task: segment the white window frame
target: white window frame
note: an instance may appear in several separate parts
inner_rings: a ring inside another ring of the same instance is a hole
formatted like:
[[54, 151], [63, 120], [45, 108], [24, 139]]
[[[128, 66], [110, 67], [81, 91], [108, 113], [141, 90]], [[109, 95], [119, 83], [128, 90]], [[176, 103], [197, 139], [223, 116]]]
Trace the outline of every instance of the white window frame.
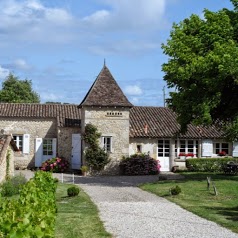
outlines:
[[[175, 141], [175, 153], [176, 157], [179, 157], [179, 154], [182, 153], [188, 154], [190, 153], [194, 154], [194, 157], [197, 157], [198, 155], [198, 140], [194, 139], [178, 139], [176, 140]], [[192, 144], [188, 142], [190, 142], [193, 141], [193, 145], [191, 146], [194, 146], [189, 148], [189, 143], [190, 145]], [[181, 148], [181, 144], [183, 145], [183, 148]], [[185, 143], [181, 143], [182, 142], [183, 142]]]
[[[220, 153], [218, 152], [225, 151], [226, 151], [227, 155], [230, 155], [231, 151], [230, 150], [230, 144], [229, 142], [219, 141], [214, 141], [213, 146], [213, 153], [217, 155]], [[226, 144], [229, 146], [226, 148], [224, 148], [222, 144]]]
[[158, 142], [157, 156], [158, 158], [163, 157], [170, 157], [170, 152], [171, 154], [170, 147], [170, 140], [168, 139], [159, 139]]
[[105, 152], [110, 153], [112, 152], [112, 136], [103, 136], [102, 139], [102, 145]]
[[[43, 145], [42, 154], [44, 156], [49, 156], [47, 155], [52, 156], [53, 156], [53, 138], [43, 138], [42, 145]], [[46, 145], [46, 149], [44, 148]], [[50, 142], [52, 143], [49, 143]]]
[[[14, 140], [18, 149], [19, 149], [19, 151], [23, 152], [23, 141], [24, 135], [16, 134], [14, 134], [13, 137]], [[21, 145], [20, 147], [20, 143], [21, 141]]]

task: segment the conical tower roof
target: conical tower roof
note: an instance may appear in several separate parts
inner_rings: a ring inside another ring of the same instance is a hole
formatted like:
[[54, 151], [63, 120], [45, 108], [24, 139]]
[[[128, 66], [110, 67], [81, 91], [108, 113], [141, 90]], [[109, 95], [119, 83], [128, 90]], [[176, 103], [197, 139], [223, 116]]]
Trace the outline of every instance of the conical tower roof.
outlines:
[[115, 80], [106, 65], [104, 63], [104, 66], [91, 87], [83, 100], [79, 106], [79, 107], [88, 106], [117, 107], [133, 107], [133, 106], [128, 100]]

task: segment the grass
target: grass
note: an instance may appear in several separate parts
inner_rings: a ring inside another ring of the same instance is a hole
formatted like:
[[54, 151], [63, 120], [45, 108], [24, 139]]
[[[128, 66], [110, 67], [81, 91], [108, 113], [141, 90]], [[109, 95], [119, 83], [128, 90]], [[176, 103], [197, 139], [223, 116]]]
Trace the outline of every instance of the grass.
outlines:
[[[202, 217], [215, 222], [237, 233], [238, 233], [238, 176], [233, 176], [221, 175], [202, 173], [183, 173], [185, 180], [169, 181], [160, 181], [156, 183], [153, 183], [141, 185], [141, 188], [145, 190], [153, 193], [157, 195], [165, 198], [179, 205], [185, 209], [194, 213]], [[173, 196], [170, 195], [169, 189], [177, 185], [181, 187], [182, 191], [179, 195]], [[210, 176], [216, 187], [218, 192], [216, 197], [212, 185], [208, 191], [207, 186], [207, 176]]]
[[63, 238], [67, 237], [74, 238], [78, 237], [85, 238], [96, 238], [113, 237], [109, 233], [105, 231], [103, 224], [100, 219], [98, 215], [98, 211], [96, 206], [92, 202], [87, 194], [86, 194], [81, 190], [78, 196], [72, 197], [67, 197], [67, 188], [73, 185], [66, 184], [58, 183], [56, 195], [57, 205], [58, 211], [56, 220], [55, 237], [58, 238]]

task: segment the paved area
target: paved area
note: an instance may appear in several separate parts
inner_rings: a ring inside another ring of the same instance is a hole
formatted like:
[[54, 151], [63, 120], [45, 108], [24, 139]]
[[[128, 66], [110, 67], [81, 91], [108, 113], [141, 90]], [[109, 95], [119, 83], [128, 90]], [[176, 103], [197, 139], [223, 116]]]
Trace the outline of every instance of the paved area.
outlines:
[[[158, 181], [158, 176], [111, 176], [107, 177], [76, 177], [75, 182], [88, 194], [98, 207], [100, 212], [100, 216], [106, 227], [107, 231], [114, 235], [113, 237], [124, 238], [187, 238], [238, 238], [238, 234], [233, 233], [226, 229], [221, 227], [214, 223], [201, 218], [162, 198], [156, 196], [147, 192], [143, 191], [136, 187], [140, 183]], [[24, 173], [30, 178], [31, 174], [29, 171]], [[60, 179], [60, 175], [54, 175], [57, 177]], [[171, 178], [172, 174], [166, 175]]]

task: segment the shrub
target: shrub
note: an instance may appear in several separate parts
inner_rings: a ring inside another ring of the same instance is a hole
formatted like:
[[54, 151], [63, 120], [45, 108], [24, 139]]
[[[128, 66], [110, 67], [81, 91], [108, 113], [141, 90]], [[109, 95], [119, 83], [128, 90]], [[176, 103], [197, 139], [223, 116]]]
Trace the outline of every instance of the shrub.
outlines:
[[101, 133], [99, 133], [97, 127], [89, 123], [85, 127], [85, 132], [83, 136], [83, 138], [85, 142], [87, 145], [87, 147], [85, 151], [85, 159], [88, 166], [92, 169], [98, 171], [102, 170], [106, 164], [108, 164], [110, 160], [109, 161], [109, 156], [99, 145], [99, 141], [98, 141], [101, 135]]
[[171, 195], [177, 195], [181, 193], [181, 189], [177, 184], [176, 186], [170, 189]]
[[42, 163], [41, 168], [41, 170], [46, 171], [57, 172], [55, 173], [60, 172], [65, 172], [69, 167], [69, 163], [65, 158], [61, 157], [55, 157], [57, 158], [53, 158], [49, 159]]
[[7, 197], [13, 196], [14, 195], [19, 194], [19, 192], [21, 188], [27, 181], [25, 177], [21, 174], [19, 175], [17, 175], [9, 179], [2, 183], [0, 188], [1, 190], [1, 195]]
[[195, 159], [187, 159], [186, 162], [186, 166], [190, 171], [199, 172], [223, 172], [223, 169], [226, 164], [230, 161], [238, 162], [238, 159], [232, 158], [233, 159], [229, 158], [197, 158]]
[[123, 159], [120, 163], [120, 167], [122, 174], [127, 175], [150, 175], [157, 174], [159, 173], [160, 165], [159, 165], [157, 160], [154, 159], [148, 155], [142, 154], [134, 154], [127, 158]]
[[79, 188], [75, 186], [72, 186], [67, 189], [67, 193], [69, 197], [76, 196], [79, 194], [80, 189]]
[[56, 208], [55, 195], [56, 185], [52, 177], [51, 173], [47, 173], [42, 171], [36, 171], [34, 178], [30, 179], [22, 188], [20, 191], [20, 199], [4, 199], [4, 200], [0, 198], [0, 225], [1, 237], [54, 237], [54, 232], [56, 212]]

